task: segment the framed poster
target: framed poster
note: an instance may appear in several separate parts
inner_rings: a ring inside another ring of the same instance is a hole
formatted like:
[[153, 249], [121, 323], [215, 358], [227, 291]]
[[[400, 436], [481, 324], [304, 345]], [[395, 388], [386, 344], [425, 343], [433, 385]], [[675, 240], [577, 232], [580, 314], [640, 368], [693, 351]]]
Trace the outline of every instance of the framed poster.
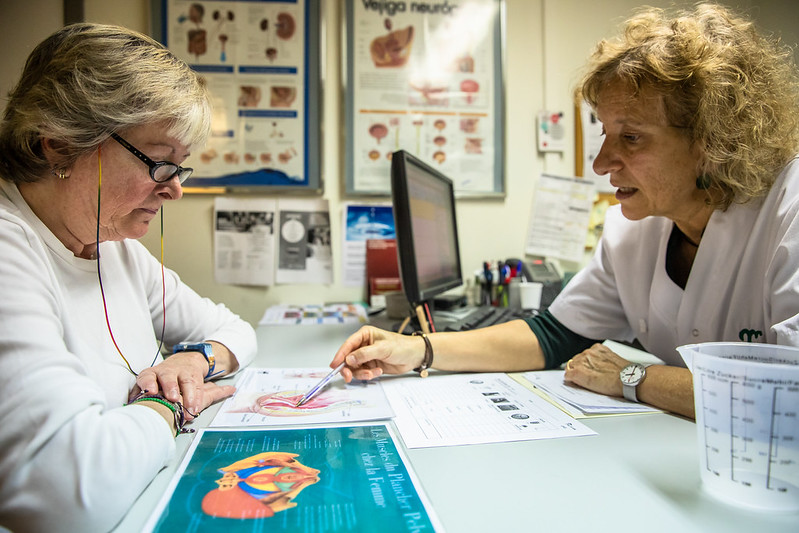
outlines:
[[371, 2], [345, 0], [343, 14], [345, 33], [344, 91], [346, 127], [345, 194], [390, 195], [390, 159], [395, 150], [404, 149], [433, 166], [452, 179], [458, 196], [496, 196], [504, 194], [503, 160], [504, 110], [502, 57], [504, 4], [502, 0], [462, 0], [458, 2]]
[[208, 143], [185, 162], [196, 170], [184, 186], [186, 192], [241, 192], [287, 189], [293, 192], [321, 192], [321, 153], [320, 4], [318, 0], [152, 0], [159, 5], [154, 11], [154, 28], [160, 28], [160, 35], [156, 35], [173, 53], [185, 61], [206, 80], [213, 99], [212, 131]]

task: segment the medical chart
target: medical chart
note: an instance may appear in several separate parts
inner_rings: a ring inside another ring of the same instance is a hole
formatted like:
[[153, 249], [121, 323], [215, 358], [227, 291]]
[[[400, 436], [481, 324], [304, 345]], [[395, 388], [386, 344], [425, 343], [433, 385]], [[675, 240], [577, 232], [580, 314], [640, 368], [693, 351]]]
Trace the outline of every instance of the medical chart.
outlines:
[[203, 532], [329, 532], [363, 532], [400, 533], [444, 531], [430, 503], [389, 427], [384, 424], [348, 426], [200, 430], [165, 493], [145, 527], [145, 531], [170, 532], [180, 531]]
[[530, 372], [514, 375], [515, 379], [525, 380], [533, 386], [541, 391], [554, 403], [560, 408], [575, 418], [582, 418], [590, 416], [644, 413], [657, 413], [662, 411], [650, 406], [593, 392], [565, 381], [564, 380], [564, 370], [552, 370]]
[[383, 388], [395, 413], [394, 422], [407, 448], [414, 448], [489, 443], [591, 435], [595, 432], [558, 409], [541, 397], [503, 373], [440, 375], [434, 373], [425, 379], [383, 379]]
[[210, 427], [241, 426], [262, 426], [348, 422], [388, 419], [394, 416], [379, 381], [366, 382], [354, 381], [347, 385], [339, 374], [319, 393], [301, 406], [295, 407], [300, 398], [330, 372], [330, 368], [249, 368], [244, 370], [236, 384], [237, 392], [222, 404]]

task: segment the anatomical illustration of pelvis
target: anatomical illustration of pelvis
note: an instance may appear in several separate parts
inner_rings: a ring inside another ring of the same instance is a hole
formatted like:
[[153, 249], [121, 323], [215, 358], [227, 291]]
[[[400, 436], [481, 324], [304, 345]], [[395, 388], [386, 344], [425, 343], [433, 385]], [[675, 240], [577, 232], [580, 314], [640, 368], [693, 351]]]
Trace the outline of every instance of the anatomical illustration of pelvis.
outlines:
[[393, 31], [385, 35], [373, 39], [370, 45], [370, 54], [373, 62], [376, 67], [400, 67], [406, 64], [409, 59], [414, 36], [414, 30], [413, 26], [408, 26], [407, 28]]
[[218, 487], [208, 492], [204, 497], [201, 504], [204, 513], [211, 516], [235, 519], [254, 519], [272, 517], [278, 512], [297, 507], [297, 503], [293, 501], [304, 489], [318, 482], [320, 471], [300, 463], [297, 459], [297, 454], [281, 452], [263, 452], [238, 461], [217, 470], [222, 476], [216, 482]]

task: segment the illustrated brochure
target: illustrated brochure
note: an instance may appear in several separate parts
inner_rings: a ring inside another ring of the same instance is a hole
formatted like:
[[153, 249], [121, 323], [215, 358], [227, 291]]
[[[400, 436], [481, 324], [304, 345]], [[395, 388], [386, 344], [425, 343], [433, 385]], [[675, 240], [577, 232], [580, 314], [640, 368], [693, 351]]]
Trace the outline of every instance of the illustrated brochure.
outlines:
[[443, 530], [387, 425], [349, 425], [345, 426], [246, 430], [240, 429], [200, 430], [165, 494], [147, 524], [146, 531], [161, 532], [185, 531], [234, 533], [239, 532], [364, 532], [399, 533]]

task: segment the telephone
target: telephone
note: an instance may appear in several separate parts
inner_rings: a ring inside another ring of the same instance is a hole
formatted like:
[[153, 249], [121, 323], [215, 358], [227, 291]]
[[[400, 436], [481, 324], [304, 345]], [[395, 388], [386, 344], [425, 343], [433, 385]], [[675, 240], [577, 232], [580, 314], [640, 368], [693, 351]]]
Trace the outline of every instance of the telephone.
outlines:
[[518, 264], [520, 261], [522, 265], [522, 279], [526, 281], [541, 282], [543, 286], [540, 309], [543, 311], [551, 304], [562, 289], [562, 279], [560, 274], [551, 262], [541, 257], [533, 257], [523, 261], [512, 258], [505, 260], [509, 264]]

